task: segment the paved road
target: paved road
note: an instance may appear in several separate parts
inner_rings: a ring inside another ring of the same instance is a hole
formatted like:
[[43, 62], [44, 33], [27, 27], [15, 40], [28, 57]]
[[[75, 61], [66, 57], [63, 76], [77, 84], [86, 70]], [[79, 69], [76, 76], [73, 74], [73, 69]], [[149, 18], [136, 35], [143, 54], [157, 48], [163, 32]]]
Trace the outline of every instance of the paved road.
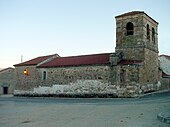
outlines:
[[122, 99], [117, 98], [113, 99], [79, 99], [57, 98], [27, 98], [5, 97], [0, 97], [0, 127], [170, 127], [170, 124], [166, 124], [161, 122], [157, 120], [157, 114], [163, 111], [170, 110], [170, 93], [169, 92], [162, 94], [156, 94], [140, 98], [136, 98]]

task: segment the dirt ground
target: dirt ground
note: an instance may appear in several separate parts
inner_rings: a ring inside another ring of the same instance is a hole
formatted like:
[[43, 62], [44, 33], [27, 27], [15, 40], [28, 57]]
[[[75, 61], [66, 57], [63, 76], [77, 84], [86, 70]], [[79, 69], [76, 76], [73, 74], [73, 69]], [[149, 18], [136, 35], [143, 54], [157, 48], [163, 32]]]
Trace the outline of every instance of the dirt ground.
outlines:
[[170, 127], [170, 124], [163, 123], [157, 120], [157, 114], [161, 112], [166, 110], [170, 110], [170, 94], [165, 95], [160, 95], [137, 99], [136, 98], [128, 99], [75, 99], [53, 98], [28, 98], [0, 97], [0, 126], [3, 127]]

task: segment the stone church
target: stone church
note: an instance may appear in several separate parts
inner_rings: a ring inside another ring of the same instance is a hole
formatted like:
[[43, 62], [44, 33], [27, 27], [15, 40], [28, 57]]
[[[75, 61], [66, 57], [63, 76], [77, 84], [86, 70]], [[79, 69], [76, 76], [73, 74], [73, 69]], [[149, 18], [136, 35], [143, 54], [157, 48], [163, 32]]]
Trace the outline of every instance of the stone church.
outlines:
[[[157, 90], [159, 89], [157, 84], [160, 80], [160, 75], [158, 59], [158, 22], [144, 12], [142, 11], [132, 11], [115, 17], [116, 21], [116, 45], [114, 53], [109, 53], [95, 54], [76, 56], [65, 57], [61, 57], [57, 54], [39, 57], [30, 60], [25, 62], [14, 65], [16, 72], [16, 79], [15, 81], [17, 90], [31, 90], [39, 86], [51, 86], [55, 84], [59, 84], [59, 85], [75, 83], [79, 80], [83, 81], [90, 80], [96, 80], [111, 85], [118, 86], [124, 91], [138, 89], [138, 91], [145, 93], [150, 88], [149, 90]], [[150, 84], [150, 86], [147, 85]]]

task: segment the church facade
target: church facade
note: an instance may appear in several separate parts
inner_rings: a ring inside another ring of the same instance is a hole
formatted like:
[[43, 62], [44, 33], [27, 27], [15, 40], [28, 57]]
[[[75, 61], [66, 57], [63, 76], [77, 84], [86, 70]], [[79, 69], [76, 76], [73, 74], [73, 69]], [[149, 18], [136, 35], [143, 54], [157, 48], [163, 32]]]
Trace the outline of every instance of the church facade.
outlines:
[[138, 94], [148, 92], [149, 90], [153, 91], [159, 89], [160, 85], [157, 85], [160, 80], [160, 76], [158, 58], [158, 23], [144, 12], [140, 11], [133, 11], [115, 17], [116, 21], [116, 47], [114, 53], [108, 53], [85, 55], [79, 56], [61, 57], [57, 54], [46, 56], [38, 57], [34, 59], [18, 64], [14, 65], [16, 70], [16, 89], [21, 90], [31, 90], [39, 86], [51, 86], [55, 84], [63, 85], [64, 84], [71, 84], [76, 82], [79, 80], [83, 81], [90, 80], [96, 80], [116, 87], [114, 88], [117, 89], [126, 91], [123, 96], [126, 96], [127, 92], [134, 92]]

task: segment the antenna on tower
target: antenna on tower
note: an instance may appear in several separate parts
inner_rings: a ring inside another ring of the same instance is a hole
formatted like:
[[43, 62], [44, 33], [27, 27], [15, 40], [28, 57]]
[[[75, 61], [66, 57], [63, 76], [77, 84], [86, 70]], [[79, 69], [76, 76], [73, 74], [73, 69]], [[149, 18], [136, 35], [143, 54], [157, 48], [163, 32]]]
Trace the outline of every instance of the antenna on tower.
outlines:
[[23, 55], [21, 55], [21, 64], [23, 61]]

